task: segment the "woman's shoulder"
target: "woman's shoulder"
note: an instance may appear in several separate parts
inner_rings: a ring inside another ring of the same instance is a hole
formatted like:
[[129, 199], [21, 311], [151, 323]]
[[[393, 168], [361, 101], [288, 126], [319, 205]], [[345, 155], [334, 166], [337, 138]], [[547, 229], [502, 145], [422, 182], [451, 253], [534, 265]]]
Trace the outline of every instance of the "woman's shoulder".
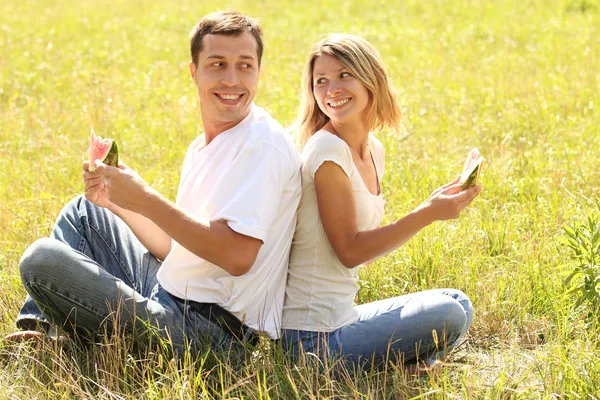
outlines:
[[326, 150], [344, 151], [347, 150], [349, 151], [347, 144], [340, 138], [336, 135], [326, 130], [322, 129], [313, 134], [306, 143], [303, 152], [312, 152]]
[[303, 150], [302, 155], [303, 166], [311, 172], [312, 176], [324, 161], [332, 161], [341, 166], [349, 177], [352, 170], [352, 156], [349, 148], [345, 141], [337, 136], [325, 130], [320, 130], [315, 133], [306, 143]]
[[369, 135], [369, 140], [372, 150], [378, 153], [379, 154], [383, 154], [385, 153], [385, 149], [383, 145], [379, 139], [374, 135], [371, 132]]

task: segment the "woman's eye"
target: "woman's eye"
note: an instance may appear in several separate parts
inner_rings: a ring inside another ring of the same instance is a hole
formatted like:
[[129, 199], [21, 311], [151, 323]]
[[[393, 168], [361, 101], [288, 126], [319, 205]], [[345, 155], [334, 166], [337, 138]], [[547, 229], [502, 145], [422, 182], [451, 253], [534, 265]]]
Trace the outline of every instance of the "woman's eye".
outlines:
[[318, 80], [317, 78], [316, 84], [321, 84], [325, 82], [325, 79], [323, 78], [319, 78]]
[[347, 72], [342, 72], [340, 75], [341, 78], [351, 77], [351, 74]]

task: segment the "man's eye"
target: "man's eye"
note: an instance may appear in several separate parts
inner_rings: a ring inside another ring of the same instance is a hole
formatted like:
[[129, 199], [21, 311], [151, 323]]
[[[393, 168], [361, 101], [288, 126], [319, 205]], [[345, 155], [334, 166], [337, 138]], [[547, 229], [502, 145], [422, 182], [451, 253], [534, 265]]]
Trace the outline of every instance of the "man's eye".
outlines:
[[222, 67], [223, 65], [223, 63], [221, 62], [216, 62], [211, 65], [214, 67]]
[[245, 63], [241, 64], [241, 67], [244, 69], [251, 69], [252, 67], [252, 65], [248, 63]]

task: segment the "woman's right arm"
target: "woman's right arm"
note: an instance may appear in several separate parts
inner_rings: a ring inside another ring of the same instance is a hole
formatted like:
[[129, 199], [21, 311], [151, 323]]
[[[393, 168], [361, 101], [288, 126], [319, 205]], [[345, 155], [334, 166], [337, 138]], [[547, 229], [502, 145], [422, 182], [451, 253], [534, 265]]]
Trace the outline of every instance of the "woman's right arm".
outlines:
[[339, 165], [328, 160], [322, 164], [315, 173], [314, 180], [320, 217], [327, 236], [336, 254], [342, 263], [348, 268], [352, 268], [365, 262], [377, 258], [398, 248], [405, 243], [423, 228], [435, 221], [457, 218], [462, 210], [470, 204], [480, 191], [481, 187], [475, 187], [460, 193], [460, 185], [455, 181], [443, 186], [438, 189], [423, 203], [409, 214], [393, 223], [367, 231], [359, 231], [356, 216], [356, 206], [351, 181]]

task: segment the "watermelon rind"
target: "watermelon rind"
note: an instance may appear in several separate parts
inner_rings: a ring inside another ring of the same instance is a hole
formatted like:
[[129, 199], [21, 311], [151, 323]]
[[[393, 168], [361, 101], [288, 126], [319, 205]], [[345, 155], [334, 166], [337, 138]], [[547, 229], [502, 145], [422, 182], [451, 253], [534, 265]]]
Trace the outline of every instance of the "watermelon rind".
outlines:
[[[96, 169], [94, 163], [97, 159], [102, 161], [105, 164], [114, 167], [118, 167], [118, 146], [115, 140], [108, 138], [103, 140], [101, 136], [96, 136], [92, 127], [90, 137], [90, 145], [88, 150], [89, 164], [89, 171], [94, 173]], [[105, 149], [99, 155], [99, 149], [103, 149]]]
[[102, 162], [107, 165], [114, 167], [118, 167], [118, 147], [116, 141], [113, 140], [112, 143], [111, 147], [109, 151]]
[[478, 174], [480, 164], [479, 163], [467, 178], [462, 184], [461, 186], [461, 190], [466, 190], [476, 185]]
[[481, 171], [483, 163], [485, 159], [481, 156], [469, 167], [473, 170], [465, 177], [463, 176], [459, 182], [463, 191], [477, 185], [477, 180]]

